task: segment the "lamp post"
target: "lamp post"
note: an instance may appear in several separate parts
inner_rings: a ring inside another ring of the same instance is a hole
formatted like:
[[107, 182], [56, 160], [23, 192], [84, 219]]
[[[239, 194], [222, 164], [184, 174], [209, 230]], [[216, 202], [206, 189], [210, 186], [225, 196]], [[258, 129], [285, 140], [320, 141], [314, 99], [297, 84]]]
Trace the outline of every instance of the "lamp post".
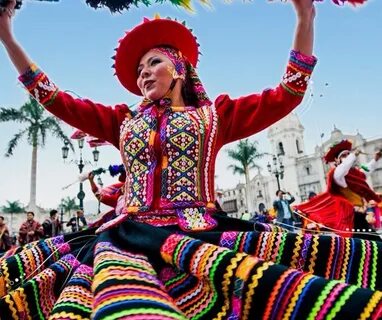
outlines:
[[278, 189], [279, 190], [281, 189], [280, 184], [280, 179], [283, 179], [284, 173], [284, 169], [285, 169], [280, 156], [273, 155], [272, 160], [273, 164], [272, 166], [270, 162], [268, 162], [267, 168], [269, 173], [273, 174], [276, 177]]
[[[79, 160], [72, 160], [71, 162], [75, 163], [78, 167], [80, 175], [83, 173], [84, 166], [87, 164], [91, 164], [91, 162], [84, 160], [82, 151], [84, 147], [84, 138], [80, 138], [79, 140], [78, 138], [78, 147], [80, 151], [80, 155]], [[81, 180], [79, 186], [79, 191], [77, 195], [77, 197], [79, 200], [79, 206], [82, 211], [83, 209], [83, 201], [85, 197], [85, 193], [83, 190], [83, 183]], [[62, 148], [62, 157], [65, 161], [68, 158], [69, 148], [68, 146], [69, 142], [65, 141], [64, 145]], [[96, 146], [92, 152], [93, 156], [93, 161], [94, 161], [96, 165], [99, 159], [99, 155], [100, 153]]]
[[[102, 189], [103, 185], [103, 182], [100, 176], [98, 176], [97, 181], [97, 182], [101, 189]], [[101, 211], [100, 207], [101, 203], [100, 200], [98, 200], [98, 215]]]

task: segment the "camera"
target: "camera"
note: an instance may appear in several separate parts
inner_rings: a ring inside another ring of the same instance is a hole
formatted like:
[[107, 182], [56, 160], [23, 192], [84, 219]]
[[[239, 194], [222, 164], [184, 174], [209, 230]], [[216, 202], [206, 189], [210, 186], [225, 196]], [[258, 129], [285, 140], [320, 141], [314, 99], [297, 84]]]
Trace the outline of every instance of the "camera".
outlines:
[[[9, 0], [0, 0], [0, 8], [5, 8], [10, 2]], [[22, 0], [16, 0], [16, 4], [15, 9], [20, 9], [22, 4]]]

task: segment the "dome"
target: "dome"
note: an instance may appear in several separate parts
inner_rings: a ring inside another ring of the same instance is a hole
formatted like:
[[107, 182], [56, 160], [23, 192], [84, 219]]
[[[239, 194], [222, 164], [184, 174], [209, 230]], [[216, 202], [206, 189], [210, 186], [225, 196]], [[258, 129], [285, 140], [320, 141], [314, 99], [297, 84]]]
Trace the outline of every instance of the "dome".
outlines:
[[343, 135], [342, 131], [335, 126], [334, 127], [334, 128], [331, 133], [330, 140], [333, 141], [337, 141], [342, 140], [343, 136]]

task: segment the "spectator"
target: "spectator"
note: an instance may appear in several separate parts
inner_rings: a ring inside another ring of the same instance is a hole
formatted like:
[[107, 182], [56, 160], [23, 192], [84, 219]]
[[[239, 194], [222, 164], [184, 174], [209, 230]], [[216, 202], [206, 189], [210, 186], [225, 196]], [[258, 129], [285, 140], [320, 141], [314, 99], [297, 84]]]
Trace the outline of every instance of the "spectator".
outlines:
[[9, 230], [5, 223], [5, 220], [3, 216], [0, 216], [0, 253], [2, 253], [6, 251], [11, 248], [11, 239], [9, 234]]
[[241, 219], [244, 220], [249, 221], [251, 217], [251, 214], [247, 211], [249, 210], [244, 210], [246, 211], [242, 214]]
[[279, 223], [282, 223], [282, 226], [289, 230], [293, 231], [293, 227], [294, 215], [289, 205], [295, 201], [295, 199], [289, 192], [285, 192], [279, 189], [276, 193], [277, 199], [274, 201], [273, 206], [276, 212], [276, 218]]
[[308, 200], [310, 200], [317, 195], [314, 191], [310, 191], [308, 195]]
[[34, 212], [30, 211], [28, 212], [27, 213], [27, 219], [21, 226], [19, 230], [19, 241], [20, 245], [24, 245], [31, 242], [38, 240], [42, 238], [44, 234], [43, 227], [38, 221], [34, 220]]
[[50, 217], [45, 220], [42, 225], [44, 230], [44, 236], [47, 237], [52, 237], [56, 236], [60, 234], [62, 230], [62, 226], [57, 216], [58, 212], [58, 211], [54, 209], [50, 211]]
[[83, 210], [77, 210], [76, 215], [76, 216], [71, 218], [67, 224], [66, 226], [71, 227], [72, 231], [73, 232], [77, 232], [82, 230], [87, 226], [87, 222], [84, 216], [84, 214]]

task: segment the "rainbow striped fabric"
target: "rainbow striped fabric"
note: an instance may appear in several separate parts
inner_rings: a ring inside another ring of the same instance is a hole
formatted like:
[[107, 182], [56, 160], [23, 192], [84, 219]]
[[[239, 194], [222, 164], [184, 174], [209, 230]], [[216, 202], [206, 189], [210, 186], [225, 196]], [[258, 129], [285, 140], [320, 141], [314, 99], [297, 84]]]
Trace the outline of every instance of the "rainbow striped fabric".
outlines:
[[14, 251], [0, 259], [0, 320], [35, 319], [69, 320], [96, 319], [285, 319], [382, 319], [382, 313], [382, 269], [382, 243], [358, 239], [279, 232], [201, 232], [187, 235], [133, 222], [127, 222], [95, 237], [91, 230], [71, 236], [59, 237], [40, 241]]

